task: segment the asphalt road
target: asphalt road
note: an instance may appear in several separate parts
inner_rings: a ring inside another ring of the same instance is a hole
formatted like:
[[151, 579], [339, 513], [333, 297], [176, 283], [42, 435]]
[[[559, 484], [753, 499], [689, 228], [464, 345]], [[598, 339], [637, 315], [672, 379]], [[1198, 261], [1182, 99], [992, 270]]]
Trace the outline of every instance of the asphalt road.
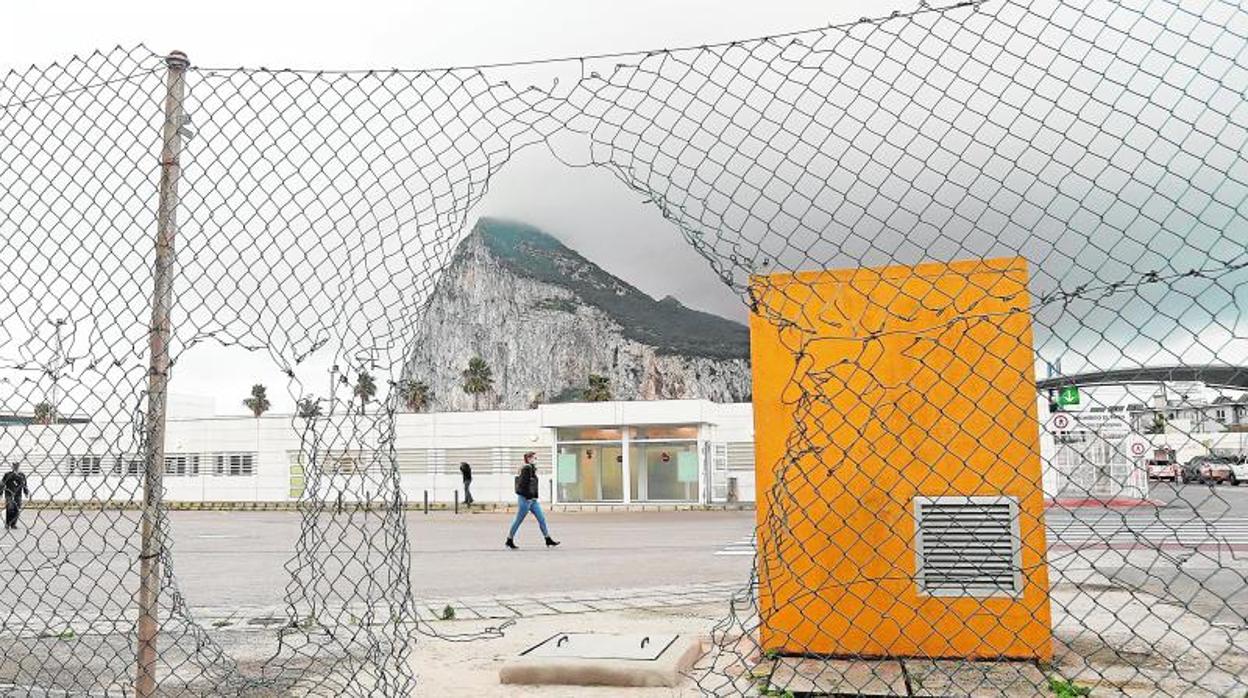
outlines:
[[1248, 558], [1248, 487], [1214, 486], [1191, 484], [1154, 483], [1149, 496], [1162, 505], [1110, 509], [1091, 507], [1069, 509], [1053, 508], [1046, 512], [1049, 548], [1082, 550], [1090, 548], [1179, 550], [1194, 549], [1207, 551], [1218, 550]]
[[[1117, 584], [1145, 592], [1169, 604], [1189, 609], [1220, 625], [1241, 628], [1248, 627], [1248, 486], [1237, 487], [1154, 483], [1150, 495], [1164, 503], [1162, 507], [1123, 511], [1085, 510], [1068, 517], [1096, 532], [1096, 537], [1079, 546], [1072, 527], [1068, 529], [1064, 541], [1072, 545], [1072, 552]], [[1050, 530], [1060, 523], [1056, 516], [1050, 516]]]
[[[407, 514], [413, 589], [417, 596], [443, 597], [500, 595], [662, 586], [704, 582], [748, 581], [751, 557], [714, 555], [726, 543], [749, 536], [754, 520], [753, 511], [697, 512], [547, 513], [552, 533], [563, 545], [548, 550], [531, 516], [517, 536], [518, 551], [502, 546], [513, 515], [504, 513], [453, 514], [445, 512]], [[300, 533], [300, 516], [293, 512], [175, 512], [169, 513], [174, 573], [190, 606], [273, 606], [282, 603]], [[64, 597], [70, 603], [96, 597], [109, 588], [132, 588], [137, 579], [131, 567], [138, 545], [136, 512], [70, 512], [32, 509], [24, 513], [22, 531], [0, 534], [1, 574], [23, 576], [22, 592]], [[363, 538], [372, 538], [374, 551], [381, 550], [388, 530], [375, 515], [342, 515], [328, 519], [321, 530], [331, 539], [357, 542], [323, 544], [314, 558], [330, 582], [341, 569], [340, 584], [364, 583], [364, 568], [383, 559], [379, 552], [366, 559]], [[125, 605], [119, 597], [104, 603]]]
[[[534, 520], [528, 520], [518, 537], [519, 551], [502, 547], [511, 515], [504, 513], [453, 514], [445, 512], [407, 514], [412, 580], [416, 596], [441, 597], [532, 594], [720, 582], [747, 582], [751, 561], [754, 512], [687, 512], [549, 513], [552, 532], [564, 545], [546, 550]], [[1248, 487], [1192, 485], [1156, 485], [1153, 492], [1166, 506], [1126, 510], [1086, 509], [1048, 512], [1050, 558], [1055, 566], [1081, 561], [1122, 582], [1199, 604], [1219, 614], [1247, 612], [1248, 584]], [[58, 608], [89, 602], [124, 608], [130, 599], [109, 590], [132, 589], [136, 584], [132, 564], [137, 546], [137, 515], [133, 512], [68, 512], [27, 510], [22, 531], [0, 535], [1, 573], [22, 580], [8, 591], [59, 597]], [[289, 565], [300, 537], [300, 517], [292, 512], [171, 512], [174, 570], [182, 592], [191, 606], [277, 606], [282, 602], [290, 576]], [[386, 532], [375, 517], [364, 522], [340, 516], [331, 521], [352, 544], [322, 547], [314, 560], [330, 583], [356, 584], [365, 580], [363, 569], [381, 557], [365, 558], [364, 538], [372, 538], [376, 550]], [[1127, 560], [1142, 550], [1148, 557]]]

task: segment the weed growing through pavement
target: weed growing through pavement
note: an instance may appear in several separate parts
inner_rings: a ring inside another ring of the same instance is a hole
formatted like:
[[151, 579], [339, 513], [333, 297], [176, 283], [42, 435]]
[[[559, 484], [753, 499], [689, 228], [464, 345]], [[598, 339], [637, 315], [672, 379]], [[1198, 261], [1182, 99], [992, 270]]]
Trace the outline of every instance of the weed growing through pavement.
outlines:
[[1049, 688], [1057, 698], [1077, 698], [1091, 695], [1091, 689], [1087, 687], [1076, 684], [1070, 680], [1057, 677], [1050, 677], [1048, 681]]

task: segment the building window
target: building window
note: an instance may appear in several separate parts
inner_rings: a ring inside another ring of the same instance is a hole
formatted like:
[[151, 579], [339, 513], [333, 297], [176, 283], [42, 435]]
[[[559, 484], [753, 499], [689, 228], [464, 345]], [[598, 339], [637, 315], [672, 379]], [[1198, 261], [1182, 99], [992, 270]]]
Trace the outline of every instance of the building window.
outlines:
[[1225, 409], [1217, 409], [1215, 412], [1215, 420], [1221, 423], [1226, 423], [1226, 414]]
[[216, 454], [214, 474], [218, 476], [226, 476], [237, 477], [254, 475], [254, 454], [246, 453], [242, 454]]
[[101, 456], [87, 455], [70, 456], [68, 471], [70, 475], [79, 475], [83, 477], [102, 474], [102, 460]]
[[699, 433], [699, 427], [695, 425], [659, 425], [657, 426], [643, 426], [634, 428], [630, 433], [632, 440], [697, 440]]
[[165, 460], [164, 475], [169, 476], [177, 477], [184, 476], [199, 476], [199, 455], [179, 454], [177, 455], [166, 455]]
[[630, 495], [634, 501], [691, 501], [697, 498], [698, 473], [700, 465], [696, 441], [648, 441], [636, 442], [630, 445]]
[[363, 471], [361, 464], [361, 454], [357, 452], [355, 453], [344, 453], [336, 455], [331, 455], [328, 460], [329, 471], [335, 475], [351, 475]]
[[577, 428], [557, 428], [557, 438], [559, 442], [617, 442], [621, 440], [621, 429], [612, 427], [581, 427]]
[[112, 468], [112, 474], [116, 476], [122, 476], [124, 477], [141, 475], [145, 470], [144, 460], [140, 457], [136, 456], [120, 456], [114, 462]]
[[608, 501], [623, 501], [623, 481], [622, 477], [623, 449], [620, 442], [559, 443], [555, 466], [555, 476], [559, 491], [559, 500], [565, 502]]
[[[554, 473], [559, 502], [621, 502], [627, 498], [631, 501], [697, 501], [701, 463], [698, 446], [700, 427], [695, 424], [639, 425], [622, 428], [597, 426], [558, 428], [555, 434], [558, 440]], [[629, 474], [625, 475], [623, 466], [626, 459], [629, 463]]]

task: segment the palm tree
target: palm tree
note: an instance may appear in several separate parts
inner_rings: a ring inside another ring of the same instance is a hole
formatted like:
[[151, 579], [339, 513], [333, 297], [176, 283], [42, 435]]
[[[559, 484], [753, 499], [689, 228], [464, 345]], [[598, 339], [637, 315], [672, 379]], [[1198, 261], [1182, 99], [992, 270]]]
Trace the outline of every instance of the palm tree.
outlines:
[[493, 387], [492, 370], [480, 356], [471, 358], [466, 369], [462, 372], [464, 392], [473, 396], [473, 411], [479, 410], [479, 395], [490, 392]]
[[399, 384], [400, 398], [409, 411], [422, 412], [428, 409], [432, 396], [431, 388], [426, 382], [409, 379], [402, 379]]
[[1159, 412], [1153, 414], [1153, 416], [1151, 424], [1147, 425], [1144, 430], [1146, 434], [1161, 434], [1165, 432], [1167, 423], [1164, 414]]
[[322, 416], [322, 411], [319, 399], [312, 397], [305, 397], [298, 401], [297, 411], [300, 418], [307, 419], [313, 419]]
[[251, 396], [243, 401], [243, 404], [252, 412], [254, 417], [258, 418], [264, 413], [270, 409], [271, 404], [267, 397], [267, 390], [265, 386], [261, 384], [254, 384], [251, 389]]
[[360, 370], [357, 375], [357, 379], [353, 392], [355, 397], [360, 399], [359, 415], [364, 415], [367, 402], [375, 396], [377, 389], [374, 379], [368, 372]]
[[590, 374], [588, 377], [588, 385], [583, 394], [584, 400], [589, 402], [610, 401], [612, 398], [609, 381], [607, 377], [596, 374]]
[[540, 391], [531, 394], [529, 402], [529, 409], [537, 409], [540, 405], [545, 403], [547, 400], [545, 391]]
[[45, 401], [35, 404], [33, 414], [33, 420], [36, 424], [45, 425], [52, 424], [56, 419], [56, 412], [51, 403]]

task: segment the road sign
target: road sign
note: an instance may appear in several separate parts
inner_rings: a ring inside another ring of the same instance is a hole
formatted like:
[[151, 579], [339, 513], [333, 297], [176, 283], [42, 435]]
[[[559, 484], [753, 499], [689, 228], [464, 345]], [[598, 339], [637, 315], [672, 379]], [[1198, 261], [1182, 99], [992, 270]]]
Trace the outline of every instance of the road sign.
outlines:
[[1057, 404], [1063, 407], [1073, 405], [1078, 405], [1080, 401], [1079, 389], [1074, 386], [1068, 386], [1060, 389], [1057, 398]]

